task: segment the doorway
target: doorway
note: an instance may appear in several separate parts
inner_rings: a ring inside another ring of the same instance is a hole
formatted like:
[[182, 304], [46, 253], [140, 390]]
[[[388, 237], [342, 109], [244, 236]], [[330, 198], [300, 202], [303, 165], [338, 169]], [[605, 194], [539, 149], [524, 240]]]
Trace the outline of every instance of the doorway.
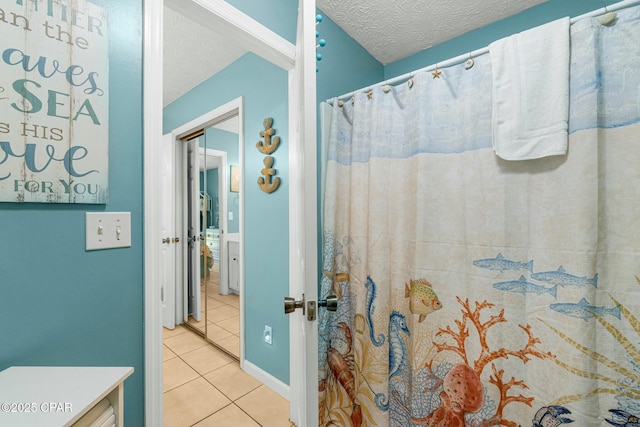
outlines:
[[[313, 0], [301, 0], [299, 11], [301, 15], [297, 45], [292, 44], [224, 2], [204, 1], [180, 3], [179, 9], [212, 28], [225, 28], [233, 39], [246, 41], [251, 52], [288, 72], [288, 123], [290, 139], [288, 194], [289, 256], [288, 293], [298, 298], [305, 294], [314, 300], [317, 293], [316, 255], [317, 251], [316, 209], [315, 86], [315, 5]], [[161, 337], [161, 291], [157, 284], [161, 275], [157, 267], [160, 263], [159, 195], [154, 191], [159, 181], [155, 148], [161, 138], [162, 119], [162, 69], [162, 5], [145, 0], [145, 236], [145, 418], [147, 425], [159, 425], [162, 412]], [[317, 371], [317, 334], [315, 322], [298, 312], [289, 316], [291, 344], [290, 383], [285, 389], [291, 400], [291, 419], [302, 425], [314, 425], [317, 421]], [[244, 269], [240, 267], [240, 284]]]

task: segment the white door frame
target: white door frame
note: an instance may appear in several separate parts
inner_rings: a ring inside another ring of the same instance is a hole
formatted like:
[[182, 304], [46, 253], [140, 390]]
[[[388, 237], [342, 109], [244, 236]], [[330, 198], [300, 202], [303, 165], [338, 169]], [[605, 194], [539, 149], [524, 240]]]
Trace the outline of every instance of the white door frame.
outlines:
[[[176, 241], [176, 218], [175, 211], [171, 209], [162, 209], [162, 241], [160, 251], [163, 255], [162, 266], [161, 296], [163, 311], [163, 326], [172, 329], [176, 326], [176, 291], [178, 280], [176, 272], [176, 247], [181, 243]], [[160, 165], [162, 178], [161, 191], [161, 197], [162, 205], [174, 206], [176, 194], [175, 178], [176, 174], [175, 165], [175, 147], [171, 135], [163, 135], [161, 146]]]
[[[243, 41], [251, 52], [289, 71], [289, 135], [291, 140], [289, 162], [290, 179], [289, 206], [290, 219], [289, 234], [290, 295], [299, 298], [306, 293], [308, 300], [315, 300], [317, 292], [317, 207], [315, 85], [315, 0], [300, 0], [299, 17], [303, 18], [304, 25], [297, 24], [299, 29], [297, 47], [222, 0], [165, 0], [165, 4], [177, 10], [209, 28], [222, 29], [234, 39]], [[163, 424], [162, 387], [162, 313], [158, 264], [160, 259], [158, 241], [160, 241], [159, 212], [160, 204], [158, 186], [160, 182], [157, 145], [162, 137], [162, 101], [163, 3], [155, 0], [144, 0], [144, 176], [145, 330], [145, 423], [147, 427], [159, 426]], [[308, 322], [298, 311], [290, 317], [290, 397], [291, 419], [300, 427], [311, 427], [317, 424], [318, 417], [317, 398], [317, 322]]]

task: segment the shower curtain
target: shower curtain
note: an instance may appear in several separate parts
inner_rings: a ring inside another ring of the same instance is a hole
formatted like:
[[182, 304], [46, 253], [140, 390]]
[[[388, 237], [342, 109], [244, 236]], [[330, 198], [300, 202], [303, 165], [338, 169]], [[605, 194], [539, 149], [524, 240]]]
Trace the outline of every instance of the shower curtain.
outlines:
[[504, 161], [493, 154], [491, 139], [491, 66], [489, 54], [474, 58], [475, 65], [467, 70], [464, 64], [415, 75], [410, 81], [392, 88], [380, 85], [343, 103], [333, 101], [324, 197], [322, 297], [332, 294], [339, 296], [338, 311], [319, 313], [319, 409], [321, 426], [555, 426], [572, 423], [577, 426], [638, 426], [640, 414], [640, 86], [640, 8], [619, 10], [615, 23], [604, 26], [599, 17], [582, 19], [571, 25], [569, 154], [525, 161]]

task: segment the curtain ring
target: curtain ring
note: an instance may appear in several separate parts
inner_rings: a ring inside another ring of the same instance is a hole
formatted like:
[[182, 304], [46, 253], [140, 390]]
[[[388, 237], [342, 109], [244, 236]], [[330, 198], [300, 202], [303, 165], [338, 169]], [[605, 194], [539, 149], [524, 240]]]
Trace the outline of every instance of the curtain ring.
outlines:
[[469, 57], [465, 63], [465, 69], [468, 70], [474, 66], [474, 61], [471, 56], [471, 52], [469, 52]]
[[615, 24], [617, 20], [617, 14], [614, 12], [609, 12], [607, 7], [606, 6], [604, 7], [605, 13], [600, 18], [600, 24], [604, 26], [610, 26]]

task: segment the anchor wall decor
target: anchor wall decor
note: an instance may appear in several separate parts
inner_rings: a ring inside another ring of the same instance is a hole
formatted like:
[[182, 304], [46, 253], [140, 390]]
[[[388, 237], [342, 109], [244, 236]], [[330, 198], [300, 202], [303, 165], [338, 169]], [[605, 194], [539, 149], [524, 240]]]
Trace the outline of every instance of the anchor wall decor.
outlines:
[[[257, 181], [261, 190], [267, 193], [273, 193], [279, 186], [281, 181], [279, 177], [275, 177], [277, 171], [272, 167], [275, 160], [273, 156], [266, 156], [263, 161], [265, 167], [261, 169], [261, 174], [264, 176], [259, 177]], [[273, 123], [273, 118], [265, 118], [263, 123], [265, 130], [260, 132], [260, 136], [264, 138], [264, 141], [258, 141], [256, 144], [257, 149], [264, 154], [271, 154], [276, 151], [280, 143], [280, 139], [278, 136], [274, 136], [276, 132], [272, 127]]]
[[264, 119], [264, 124], [265, 130], [260, 132], [260, 136], [264, 138], [264, 141], [257, 141], [256, 146], [261, 153], [269, 155], [276, 151], [278, 147], [281, 139], [277, 136], [270, 138], [275, 134], [276, 130], [272, 128], [273, 121], [272, 117]]
[[274, 162], [274, 158], [270, 156], [266, 156], [263, 161], [266, 168], [261, 169], [261, 173], [265, 176], [258, 177], [258, 184], [261, 189], [266, 193], [270, 193], [274, 191], [279, 187], [280, 183], [280, 178], [273, 176], [276, 174], [276, 170], [272, 168]]

